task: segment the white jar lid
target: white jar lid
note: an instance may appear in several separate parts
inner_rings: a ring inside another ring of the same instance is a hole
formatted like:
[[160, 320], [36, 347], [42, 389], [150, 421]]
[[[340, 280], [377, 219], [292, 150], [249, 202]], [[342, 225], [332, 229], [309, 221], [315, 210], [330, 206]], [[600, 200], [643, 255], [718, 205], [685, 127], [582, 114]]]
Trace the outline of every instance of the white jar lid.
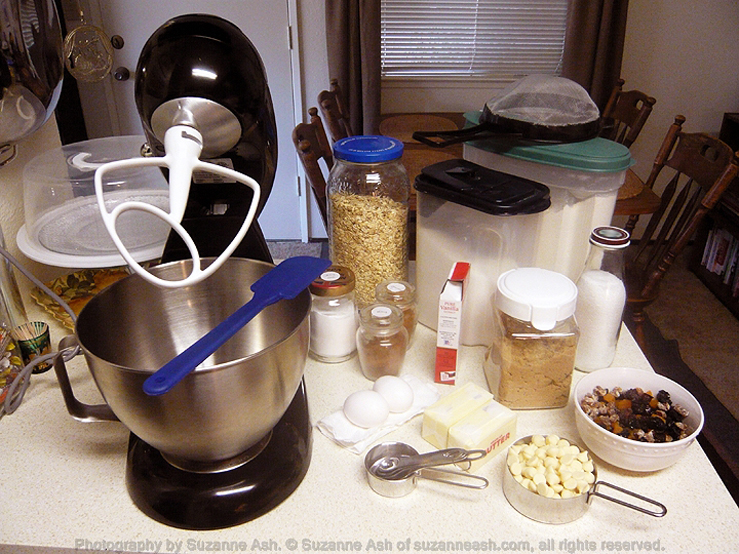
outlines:
[[574, 282], [564, 275], [553, 271], [537, 268], [521, 268], [508, 271], [500, 275], [497, 285], [496, 304], [501, 311], [517, 319], [529, 322], [538, 330], [547, 331], [553, 329], [557, 322], [564, 320], [573, 315], [575, 311], [577, 296], [577, 288]]

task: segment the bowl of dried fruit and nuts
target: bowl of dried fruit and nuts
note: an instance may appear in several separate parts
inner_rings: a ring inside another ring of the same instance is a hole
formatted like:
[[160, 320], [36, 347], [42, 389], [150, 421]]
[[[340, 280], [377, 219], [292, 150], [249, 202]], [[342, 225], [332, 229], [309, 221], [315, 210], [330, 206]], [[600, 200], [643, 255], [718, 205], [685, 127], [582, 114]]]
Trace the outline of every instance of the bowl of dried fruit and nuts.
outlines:
[[573, 395], [576, 425], [583, 442], [600, 459], [619, 468], [640, 472], [656, 471], [668, 467], [676, 462], [697, 437], [703, 427], [704, 415], [700, 404], [688, 390], [675, 382], [650, 370], [626, 368], [606, 368], [587, 374], [577, 382]]

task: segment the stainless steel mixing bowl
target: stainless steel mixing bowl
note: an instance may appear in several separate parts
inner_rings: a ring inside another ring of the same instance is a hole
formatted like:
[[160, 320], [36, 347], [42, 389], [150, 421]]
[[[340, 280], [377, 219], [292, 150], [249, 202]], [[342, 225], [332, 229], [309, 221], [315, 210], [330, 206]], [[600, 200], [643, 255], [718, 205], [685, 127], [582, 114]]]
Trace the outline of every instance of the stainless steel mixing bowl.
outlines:
[[[263, 262], [232, 257], [212, 276], [197, 285], [175, 289], [163, 289], [150, 284], [135, 274], [115, 283], [93, 298], [80, 313], [76, 325], [76, 335], [97, 385], [114, 414], [137, 436], [160, 451], [173, 465], [192, 470], [204, 469], [238, 458], [247, 450], [261, 443], [285, 412], [300, 385], [308, 352], [310, 295], [307, 289], [291, 300], [283, 300], [267, 308], [170, 391], [160, 396], [147, 396], [142, 389], [143, 382], [149, 375], [185, 349], [251, 298], [250, 285], [274, 266]], [[183, 260], [156, 267], [151, 272], [164, 279], [181, 279], [190, 273], [191, 263]]]

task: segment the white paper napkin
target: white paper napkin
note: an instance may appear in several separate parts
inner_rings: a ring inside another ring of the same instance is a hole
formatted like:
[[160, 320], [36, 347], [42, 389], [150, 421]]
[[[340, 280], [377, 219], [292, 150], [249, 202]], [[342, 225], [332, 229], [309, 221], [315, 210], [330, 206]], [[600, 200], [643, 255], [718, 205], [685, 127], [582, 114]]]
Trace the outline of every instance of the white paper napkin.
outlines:
[[432, 384], [423, 382], [418, 378], [409, 375], [400, 377], [412, 387], [414, 398], [411, 408], [402, 413], [391, 413], [385, 422], [380, 426], [367, 429], [352, 424], [345, 416], [342, 409], [336, 411], [320, 420], [316, 426], [327, 437], [356, 454], [360, 454], [377, 439], [389, 433], [423, 411], [427, 407], [437, 401], [441, 395]]

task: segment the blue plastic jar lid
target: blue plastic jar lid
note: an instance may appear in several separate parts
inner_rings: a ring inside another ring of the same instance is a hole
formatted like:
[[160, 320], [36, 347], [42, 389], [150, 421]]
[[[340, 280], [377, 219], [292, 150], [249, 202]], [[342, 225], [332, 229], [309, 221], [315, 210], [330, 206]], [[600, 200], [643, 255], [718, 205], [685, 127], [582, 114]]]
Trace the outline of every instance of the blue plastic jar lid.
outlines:
[[385, 162], [399, 159], [403, 153], [403, 143], [395, 138], [379, 135], [357, 135], [338, 140], [334, 145], [334, 156], [338, 159], [356, 163], [374, 163]]

